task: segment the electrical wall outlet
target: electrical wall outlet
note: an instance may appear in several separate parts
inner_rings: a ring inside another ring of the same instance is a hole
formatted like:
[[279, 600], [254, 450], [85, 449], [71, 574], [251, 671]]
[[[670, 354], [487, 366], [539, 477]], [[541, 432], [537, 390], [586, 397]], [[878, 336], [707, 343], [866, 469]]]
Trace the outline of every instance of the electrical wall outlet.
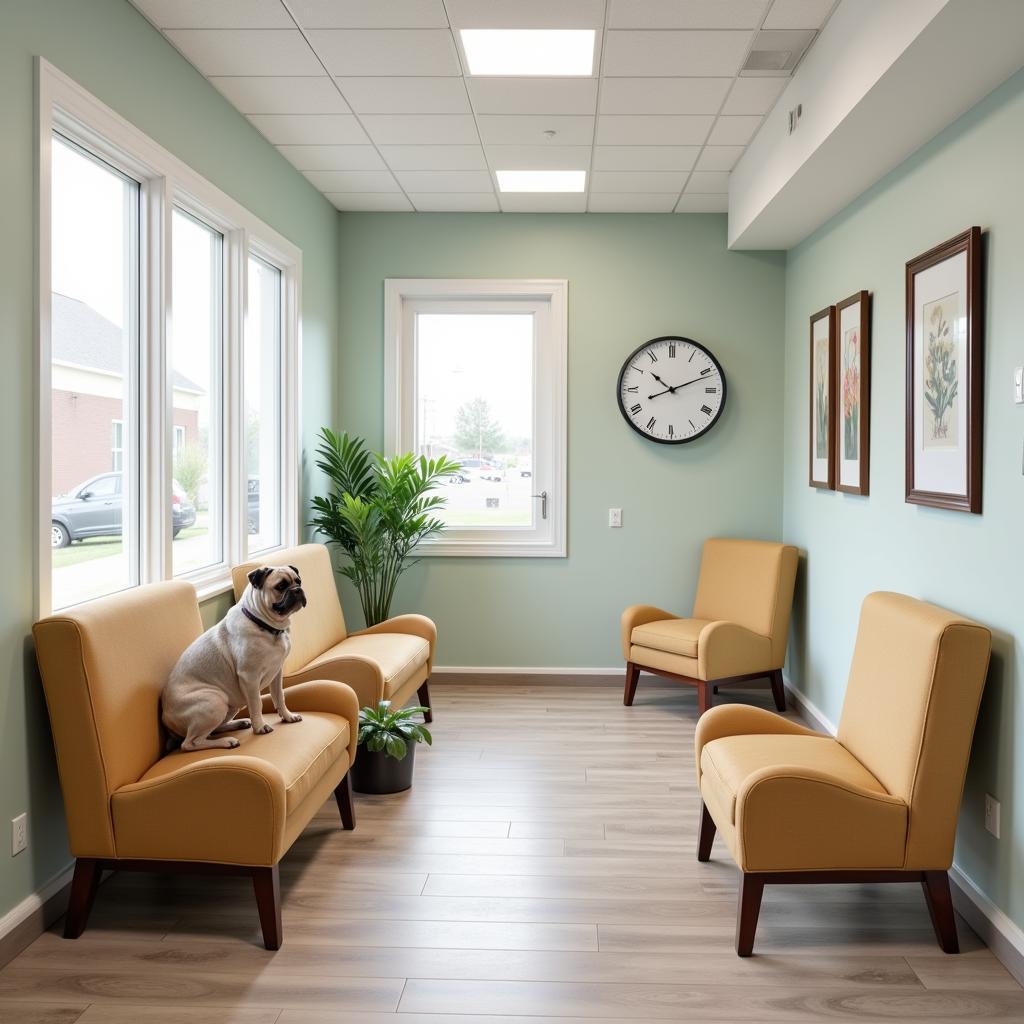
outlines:
[[999, 840], [1000, 837], [1000, 805], [998, 801], [990, 795], [986, 794], [985, 799], [985, 819], [984, 821], [986, 830]]
[[608, 526], [612, 528], [622, 528], [622, 508], [610, 508], [608, 514]]
[[12, 857], [18, 854], [26, 849], [28, 844], [27, 827], [27, 813], [23, 813], [12, 820]]

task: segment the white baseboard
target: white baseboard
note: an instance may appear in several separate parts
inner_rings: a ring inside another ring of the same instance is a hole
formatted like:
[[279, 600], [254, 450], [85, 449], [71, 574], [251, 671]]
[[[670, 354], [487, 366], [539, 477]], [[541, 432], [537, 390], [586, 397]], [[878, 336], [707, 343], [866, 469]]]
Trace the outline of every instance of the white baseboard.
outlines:
[[31, 894], [0, 918], [0, 968], [15, 957], [65, 912], [68, 892], [73, 872], [72, 864], [54, 876], [38, 890]]
[[[1020, 984], [1024, 985], [1024, 931], [985, 895], [973, 880], [955, 862], [949, 871], [953, 900], [955, 908]], [[786, 689], [798, 713], [813, 727], [834, 736], [837, 727], [803, 694], [786, 680]]]

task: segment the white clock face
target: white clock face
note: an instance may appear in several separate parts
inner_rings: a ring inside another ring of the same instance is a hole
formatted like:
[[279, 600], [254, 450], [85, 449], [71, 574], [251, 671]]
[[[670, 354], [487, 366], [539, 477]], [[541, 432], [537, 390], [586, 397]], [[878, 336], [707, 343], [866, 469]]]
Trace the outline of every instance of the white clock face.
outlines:
[[625, 361], [619, 376], [617, 397], [622, 414], [633, 429], [653, 441], [670, 444], [685, 443], [702, 435], [717, 421], [724, 407], [726, 388], [724, 374], [716, 359], [701, 345], [681, 337], [656, 338], [640, 347]]

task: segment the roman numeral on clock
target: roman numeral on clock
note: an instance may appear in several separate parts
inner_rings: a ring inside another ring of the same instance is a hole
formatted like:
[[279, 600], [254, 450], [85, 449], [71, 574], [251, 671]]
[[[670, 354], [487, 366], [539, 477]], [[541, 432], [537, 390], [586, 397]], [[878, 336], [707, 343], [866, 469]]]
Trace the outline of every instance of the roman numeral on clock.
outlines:
[[710, 416], [713, 410], [707, 405], [702, 405], [701, 410], [704, 414]]
[[649, 350], [647, 353], [653, 363], [657, 363], [657, 357], [654, 352]]
[[709, 387], [705, 389], [706, 393], [711, 394], [713, 394], [717, 393], [717, 388], [711, 387]]
[[673, 437], [674, 435], [674, 427], [671, 423], [668, 428], [668, 433], [669, 437]]
[[707, 367], [701, 371], [700, 376], [704, 376], [712, 372], [713, 368], [711, 367]]
[[639, 402], [630, 407], [631, 414], [636, 415], [642, 410], [642, 406]]
[[634, 386], [632, 387], [627, 387], [626, 390], [629, 393], [637, 393], [638, 391], [638, 386]]
[[656, 418], [652, 416], [646, 425], [646, 430], [653, 430], [656, 422]]
[[668, 352], [669, 358], [676, 358], [676, 343], [670, 343], [669, 345]]

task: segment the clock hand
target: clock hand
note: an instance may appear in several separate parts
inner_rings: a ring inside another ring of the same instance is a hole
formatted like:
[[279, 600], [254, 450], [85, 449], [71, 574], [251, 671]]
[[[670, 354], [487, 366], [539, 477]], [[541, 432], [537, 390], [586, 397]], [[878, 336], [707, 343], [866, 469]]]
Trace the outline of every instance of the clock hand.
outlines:
[[[648, 396], [649, 400], [666, 393], [673, 393], [681, 388], [685, 387], [700, 380], [706, 379], [702, 376], [699, 376], [688, 381], [676, 386], [666, 386], [665, 390]], [[664, 384], [665, 382], [658, 378], [659, 382]]]

